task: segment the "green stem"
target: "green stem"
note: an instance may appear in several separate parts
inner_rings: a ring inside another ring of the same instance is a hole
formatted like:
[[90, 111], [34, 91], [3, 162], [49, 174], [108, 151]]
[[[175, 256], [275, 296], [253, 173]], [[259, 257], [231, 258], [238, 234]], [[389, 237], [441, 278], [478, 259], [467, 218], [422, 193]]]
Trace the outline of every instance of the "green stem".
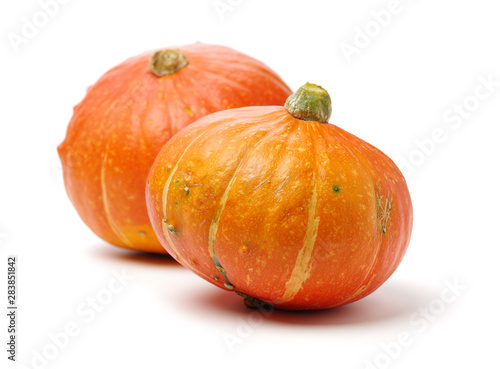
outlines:
[[288, 98], [285, 104], [285, 108], [287, 112], [296, 118], [306, 121], [316, 121], [322, 123], [328, 123], [332, 109], [331, 99], [327, 91], [320, 86], [313, 84], [307, 83], [302, 86], [293, 94]]
[[188, 60], [185, 54], [181, 50], [177, 49], [163, 49], [165, 50], [160, 50], [154, 53], [150, 60], [149, 66], [152, 73], [159, 77], [171, 74], [176, 72], [188, 64]]

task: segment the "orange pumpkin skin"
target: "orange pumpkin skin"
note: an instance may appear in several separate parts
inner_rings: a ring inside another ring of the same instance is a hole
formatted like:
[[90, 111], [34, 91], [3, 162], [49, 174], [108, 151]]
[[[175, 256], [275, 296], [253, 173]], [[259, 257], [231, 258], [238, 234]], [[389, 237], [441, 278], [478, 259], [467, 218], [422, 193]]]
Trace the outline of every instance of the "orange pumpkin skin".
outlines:
[[150, 71], [149, 64], [153, 52], [131, 58], [104, 74], [94, 86], [90, 87], [84, 100], [75, 107], [65, 140], [57, 149], [62, 163], [65, 186], [70, 199], [83, 220], [99, 237], [117, 246], [151, 252], [166, 253], [153, 231], [148, 217], [145, 200], [145, 185], [149, 170], [157, 154], [165, 142], [179, 130], [203, 116], [224, 109], [258, 105], [282, 104], [291, 92], [284, 82], [272, 71], [262, 63], [248, 56], [226, 47], [198, 43], [188, 46], [178, 47], [188, 59], [188, 65], [169, 75], [158, 77]]
[[376, 290], [397, 268], [408, 246], [412, 225], [412, 205], [405, 180], [393, 161], [373, 146], [334, 125], [296, 119], [283, 108], [274, 106], [234, 109], [206, 116], [177, 134], [164, 146], [151, 170], [147, 186], [147, 203], [152, 224], [162, 244], [174, 258], [203, 278], [221, 288], [263, 301], [281, 309], [297, 310], [330, 308], [359, 300]]

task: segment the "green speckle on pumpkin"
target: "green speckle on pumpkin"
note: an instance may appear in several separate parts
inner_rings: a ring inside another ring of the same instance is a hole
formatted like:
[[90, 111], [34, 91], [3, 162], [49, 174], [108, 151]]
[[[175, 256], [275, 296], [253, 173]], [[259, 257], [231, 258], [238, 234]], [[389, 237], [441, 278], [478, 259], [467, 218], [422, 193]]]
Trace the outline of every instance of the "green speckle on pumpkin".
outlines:
[[184, 191], [186, 196], [188, 196], [190, 192], [190, 190], [188, 186], [185, 181], [180, 178], [177, 178], [175, 182], [176, 185], [178, 186]]
[[341, 191], [341, 190], [340, 186], [337, 185], [333, 185], [332, 188], [333, 192], [338, 193], [342, 192]]
[[170, 224], [169, 226], [168, 224], [168, 230], [172, 233], [176, 234], [178, 233], [174, 226]]

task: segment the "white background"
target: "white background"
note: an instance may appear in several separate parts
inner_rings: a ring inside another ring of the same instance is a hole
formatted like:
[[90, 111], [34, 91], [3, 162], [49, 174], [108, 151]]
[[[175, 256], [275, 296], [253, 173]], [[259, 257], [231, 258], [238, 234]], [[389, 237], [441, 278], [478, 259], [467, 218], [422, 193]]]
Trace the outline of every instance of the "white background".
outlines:
[[[36, 0], [2, 1], [0, 8], [1, 39], [0, 180], [0, 280], [7, 277], [6, 255], [18, 254], [19, 306], [18, 364], [25, 368], [231, 368], [281, 367], [360, 368], [462, 368], [498, 366], [499, 299], [498, 294], [500, 243], [498, 234], [500, 197], [498, 140], [500, 132], [500, 8], [495, 0], [401, 0], [390, 19], [374, 19], [391, 8], [388, 1], [317, 1], [221, 0], [232, 8], [220, 16], [210, 0], [170, 1], [69, 0], [17, 50], [9, 40], [14, 33], [22, 37], [23, 17], [32, 20], [42, 8]], [[380, 148], [404, 168], [414, 205], [414, 231], [408, 252], [398, 270], [378, 291], [361, 301], [336, 309], [317, 312], [273, 312], [268, 317], [243, 307], [239, 297], [212, 286], [168, 258], [128, 252], [109, 245], [97, 238], [81, 221], [64, 193], [56, 147], [63, 140], [73, 107], [102, 73], [129, 57], [148, 50], [198, 41], [229, 46], [262, 60], [281, 75], [294, 90], [308, 80], [329, 89], [334, 105], [331, 121]], [[134, 278], [99, 311], [89, 314], [88, 298], [103, 297], [116, 272]], [[1, 367], [7, 367], [7, 301], [0, 297]], [[58, 334], [70, 323], [78, 332], [65, 343]], [[359, 48], [349, 61], [342, 49], [348, 44]], [[451, 282], [466, 287], [452, 294], [448, 286]], [[59, 337], [61, 348], [54, 352], [51, 337]], [[489, 94], [481, 79], [494, 81]], [[406, 334], [403, 349], [393, 342]], [[43, 364], [36, 358], [40, 353], [51, 357]], [[0, 283], [1, 296], [6, 296], [6, 280]], [[467, 104], [462, 117], [453, 111]], [[360, 32], [369, 32], [368, 41]]]

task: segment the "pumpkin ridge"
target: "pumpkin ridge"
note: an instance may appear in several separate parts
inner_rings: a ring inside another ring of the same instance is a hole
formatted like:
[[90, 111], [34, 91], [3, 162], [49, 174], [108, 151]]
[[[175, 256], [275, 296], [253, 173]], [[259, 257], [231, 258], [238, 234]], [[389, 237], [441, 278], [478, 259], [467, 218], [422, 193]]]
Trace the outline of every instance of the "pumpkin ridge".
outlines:
[[[234, 285], [232, 285], [228, 279], [225, 271], [215, 254], [215, 241], [219, 224], [220, 218], [225, 207], [227, 200], [229, 191], [235, 180], [237, 174], [242, 165], [244, 160], [248, 154], [242, 156], [242, 158], [239, 163], [224, 192], [220, 200], [219, 205], [214, 217], [211, 222], [209, 229], [208, 240], [208, 249], [209, 255], [212, 259], [216, 268], [223, 276], [225, 280], [224, 286], [230, 289], [234, 289]], [[258, 145], [263, 139], [262, 137], [257, 143]]]
[[105, 182], [104, 177], [105, 179], [105, 165], [108, 157], [109, 145], [109, 141], [106, 145], [105, 153], [101, 165], [100, 177], [102, 196], [102, 200], [104, 212], [108, 224], [115, 235], [123, 242], [129, 247], [133, 248], [133, 246], [129, 239], [120, 231], [113, 219], [110, 213], [109, 208], [109, 204], [107, 196], [107, 191]]
[[[173, 111], [174, 107], [173, 104], [165, 104], [165, 108], [163, 110], [164, 114], [169, 117], [169, 122], [174, 123], [172, 122], [176, 122], [176, 118], [174, 113]], [[168, 91], [169, 87], [166, 86], [170, 86], [173, 91], [175, 91], [177, 96], [180, 96], [179, 91], [174, 79], [169, 79], [167, 82], [170, 84], [162, 86], [164, 87], [163, 91]], [[170, 138], [175, 134], [172, 125], [170, 125], [169, 128], [169, 134]], [[177, 75], [177, 79], [181, 79], [181, 75]], [[175, 129], [179, 129], [180, 128], [176, 125], [175, 124]]]
[[[141, 144], [143, 141], [146, 146], [148, 144], [148, 140], [146, 138], [146, 129], [144, 126], [146, 122], [146, 119], [141, 119], [138, 126], [139, 130], [139, 135]], [[149, 111], [150, 99], [145, 99], [145, 105], [143, 109], [139, 114], [141, 115]]]
[[[219, 261], [215, 253], [215, 242], [220, 221], [223, 212], [229, 195], [229, 192], [236, 179], [237, 174], [247, 158], [269, 138], [282, 133], [281, 131], [275, 130], [271, 126], [268, 131], [255, 143], [254, 147], [244, 153], [220, 200], [218, 208], [210, 225], [208, 239], [208, 252], [214, 263], [215, 268], [222, 274], [225, 280], [224, 286], [229, 289], [234, 289], [235, 287], [229, 280], [223, 267]], [[273, 123], [273, 127], [288, 118], [286, 115], [278, 121]]]
[[[120, 241], [132, 249], [137, 249], [130, 240], [120, 228], [111, 215], [110, 210], [110, 204], [108, 200], [106, 183], [105, 179], [106, 173], [106, 169], [105, 169], [109, 151], [111, 138], [108, 138], [104, 152], [103, 158], [100, 171], [100, 183], [103, 209], [105, 217], [110, 229]], [[106, 127], [108, 121], [113, 121], [120, 114], [124, 111], [128, 112], [132, 108], [128, 106], [125, 107], [122, 103], [124, 96], [121, 96], [111, 104], [106, 112], [106, 119], [103, 120], [100, 126], [99, 131]], [[133, 90], [134, 87], [141, 88], [142, 87], [138, 83], [143, 75], [140, 75], [124, 83], [128, 91], [128, 94], [133, 97], [132, 106], [137, 106], [138, 102], [134, 95], [137, 92]], [[144, 137], [143, 127], [143, 123], [141, 120], [139, 129], [140, 137]], [[131, 130], [134, 126], [129, 117], [127, 117], [124, 122], [129, 123]], [[125, 68], [133, 69], [134, 67], [137, 69], [142, 69], [138, 66], [133, 66], [122, 67]], [[113, 108], [117, 105], [122, 106], [122, 107], [118, 109]], [[110, 78], [106, 75], [101, 78]], [[146, 103], [148, 104], [149, 100], [145, 99]], [[144, 142], [148, 142], [145, 139]]]
[[[104, 152], [103, 159], [101, 162], [100, 175], [101, 198], [104, 214], [107, 222], [110, 229], [117, 238], [126, 245], [131, 248], [134, 248], [132, 243], [119, 228], [111, 216], [109, 204], [107, 196], [107, 187], [104, 180], [106, 173], [105, 167], [108, 156], [111, 138], [107, 138], [106, 145]], [[105, 116], [102, 120], [98, 130], [101, 131], [106, 127], [107, 121], [114, 120], [115, 116], [122, 113], [122, 109], [114, 109], [110, 107], [108, 111], [109, 115]], [[122, 105], [120, 104], [124, 97], [119, 97], [110, 106]], [[130, 82], [128, 86], [132, 85]]]
[[[191, 146], [208, 131], [204, 131], [193, 139], [185, 149], [179, 158], [177, 162], [173, 168], [165, 184], [162, 195], [162, 201], [163, 217], [168, 223], [167, 212], [167, 195], [170, 184], [180, 162]], [[171, 228], [169, 230], [169, 224], [162, 222], [163, 233], [169, 245], [172, 249], [176, 255], [171, 255], [175, 258], [178, 258], [181, 262], [187, 263], [184, 259], [179, 253], [170, 237]]]
[[[278, 304], [289, 302], [293, 300], [302, 287], [304, 283], [310, 276], [312, 265], [311, 266], [312, 256], [316, 242], [319, 227], [320, 217], [316, 216], [317, 212], [318, 194], [317, 165], [313, 166], [313, 189], [308, 211], [308, 221], [306, 231], [304, 238], [303, 245], [297, 256], [296, 261], [289, 279], [285, 284], [285, 291], [281, 297], [272, 302]], [[314, 124], [308, 123], [306, 125], [313, 147], [312, 151], [316, 164], [318, 164], [317, 156], [315, 152], [314, 137], [309, 131]]]
[[[371, 275], [373, 270], [377, 263], [380, 252], [382, 248], [383, 238], [379, 236], [376, 249], [373, 255], [373, 259], [370, 267], [366, 269], [366, 274], [359, 286], [354, 290], [355, 292], [344, 300], [339, 303], [339, 306], [353, 301], [359, 294], [363, 293], [366, 288], [367, 283], [368, 279]], [[358, 154], [356, 154], [348, 147], [343, 143], [341, 144], [350, 152], [352, 156], [356, 158], [358, 162], [360, 162], [363, 167], [370, 175], [373, 179], [373, 173], [359, 157]], [[378, 221], [378, 207], [377, 203], [379, 198], [375, 187], [374, 185], [373, 190], [375, 194], [375, 213]], [[344, 142], [348, 140], [341, 131], [335, 130], [339, 137], [341, 137]], [[373, 274], [372, 279], [376, 276]], [[377, 223], [377, 229], [379, 224]], [[365, 286], [365, 288], [362, 287]]]

